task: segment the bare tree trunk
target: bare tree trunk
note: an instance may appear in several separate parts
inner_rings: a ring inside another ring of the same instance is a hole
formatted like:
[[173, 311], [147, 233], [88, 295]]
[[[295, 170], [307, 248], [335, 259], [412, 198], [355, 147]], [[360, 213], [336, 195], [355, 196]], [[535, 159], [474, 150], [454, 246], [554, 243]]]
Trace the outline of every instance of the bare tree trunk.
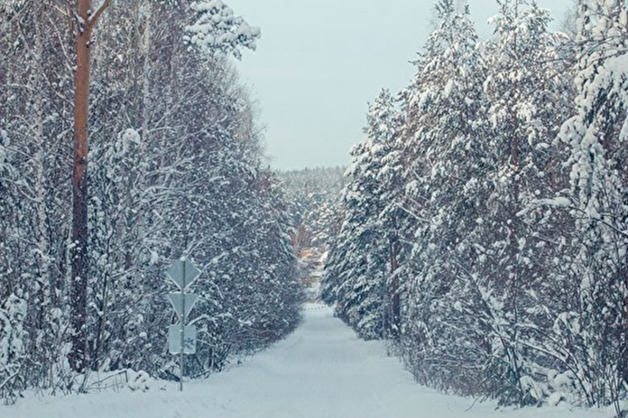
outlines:
[[390, 257], [392, 280], [391, 280], [392, 318], [393, 335], [397, 336], [399, 333], [401, 325], [401, 314], [400, 291], [400, 281], [397, 273], [398, 263], [398, 244], [394, 239], [390, 244]]
[[[401, 327], [401, 311], [400, 288], [400, 280], [397, 270], [399, 266], [399, 248], [400, 242], [396, 232], [392, 232], [389, 238], [389, 257], [391, 278], [389, 292], [389, 297], [391, 302], [390, 313], [391, 317], [389, 326], [391, 335], [396, 338], [400, 335]], [[397, 227], [396, 220], [393, 220], [392, 228], [396, 231]]]
[[87, 248], [88, 244], [88, 186], [87, 182], [89, 93], [90, 77], [90, 47], [92, 30], [100, 15], [110, 4], [112, 0], [106, 0], [95, 13], [91, 9], [91, 0], [78, 0], [78, 18], [75, 47], [76, 51], [76, 65], [74, 77], [74, 146], [73, 187], [73, 229], [71, 301], [72, 307], [72, 350], [68, 357], [71, 367], [78, 372], [83, 372], [87, 365], [87, 339], [86, 330], [87, 308], [87, 285], [89, 269]]

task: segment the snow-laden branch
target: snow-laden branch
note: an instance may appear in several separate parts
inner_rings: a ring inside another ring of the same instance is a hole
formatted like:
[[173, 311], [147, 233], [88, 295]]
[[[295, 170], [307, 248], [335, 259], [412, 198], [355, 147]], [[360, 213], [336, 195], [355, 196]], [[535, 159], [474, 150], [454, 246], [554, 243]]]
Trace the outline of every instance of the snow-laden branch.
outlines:
[[256, 50], [256, 41], [261, 35], [260, 29], [249, 25], [242, 17], [235, 15], [232, 9], [220, 0], [207, 0], [192, 3], [190, 7], [196, 17], [195, 23], [184, 28], [190, 35], [185, 37], [186, 42], [197, 47], [202, 51], [209, 54], [220, 53], [232, 55], [237, 59], [241, 58], [240, 47]]
[[539, 207], [569, 208], [573, 205], [568, 198], [559, 196], [554, 198], [537, 199], [533, 201], [525, 208], [517, 213], [517, 216], [520, 217], [525, 215], [531, 211]]

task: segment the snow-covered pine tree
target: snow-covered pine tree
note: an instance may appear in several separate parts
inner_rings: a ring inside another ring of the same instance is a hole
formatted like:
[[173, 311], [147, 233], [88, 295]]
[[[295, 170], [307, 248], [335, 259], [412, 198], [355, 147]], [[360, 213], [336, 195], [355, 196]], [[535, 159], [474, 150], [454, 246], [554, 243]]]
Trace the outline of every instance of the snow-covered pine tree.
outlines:
[[484, 211], [487, 192], [483, 184], [490, 162], [490, 151], [485, 140], [487, 130], [480, 113], [484, 106], [482, 87], [484, 70], [477, 48], [477, 37], [467, 6], [457, 10], [453, 0], [442, 0], [435, 6], [439, 25], [430, 36], [418, 61], [415, 80], [406, 90], [407, 111], [403, 154], [411, 157], [407, 162], [404, 210], [412, 214], [412, 228], [405, 239], [413, 243], [412, 251], [401, 268], [401, 275], [407, 283], [404, 319], [404, 331], [401, 343], [406, 360], [419, 380], [440, 387], [473, 394], [481, 373], [476, 367], [458, 367], [473, 364], [478, 355], [472, 348], [476, 342], [472, 331], [477, 328], [472, 317], [454, 308], [470, 296], [462, 278], [470, 268], [469, 263], [475, 258], [472, 234]]
[[537, 288], [542, 287], [548, 273], [543, 245], [520, 212], [532, 201], [540, 196], [551, 195], [555, 185], [550, 181], [555, 165], [549, 144], [556, 134], [559, 121], [566, 117], [570, 106], [555, 107], [555, 103], [566, 103], [564, 93], [570, 90], [561, 82], [558, 51], [562, 39], [549, 31], [550, 13], [525, 0], [499, 0], [500, 12], [492, 21], [495, 26], [495, 37], [486, 44], [484, 54], [488, 71], [484, 89], [489, 107], [487, 119], [492, 123], [487, 145], [492, 151], [492, 164], [486, 178], [491, 189], [487, 202], [487, 213], [478, 228], [481, 245], [476, 256], [483, 261], [473, 267], [471, 277], [477, 290], [476, 307], [490, 347], [485, 356], [492, 369], [487, 371], [496, 379], [490, 383], [489, 391], [497, 395], [503, 403], [517, 403], [521, 405], [538, 402], [545, 396], [534, 377], [543, 375], [542, 361], [537, 361], [538, 352], [530, 347], [536, 336], [532, 335], [537, 323], [536, 302], [532, 296]]
[[365, 131], [366, 139], [352, 149], [352, 165], [347, 171], [349, 181], [343, 193], [344, 220], [340, 232], [331, 247], [326, 263], [326, 271], [323, 279], [322, 298], [329, 303], [335, 302], [336, 312], [364, 338], [379, 338], [385, 335], [387, 310], [390, 302], [387, 286], [390, 268], [389, 261], [389, 242], [380, 219], [384, 206], [381, 196], [384, 191], [379, 178], [384, 159], [391, 148], [397, 128], [397, 118], [394, 100], [389, 91], [383, 90], [370, 107]]
[[240, 48], [256, 49], [256, 40], [262, 35], [259, 28], [250, 26], [241, 16], [236, 16], [233, 10], [221, 0], [205, 0], [192, 2], [189, 7], [194, 15], [194, 23], [184, 28], [189, 35], [184, 39], [205, 53], [213, 54], [217, 52], [232, 55], [237, 58], [241, 57]]
[[625, 2], [618, 0], [579, 1], [578, 34], [579, 59], [576, 86], [578, 91], [576, 115], [564, 123], [559, 137], [570, 147], [569, 165], [571, 169], [570, 181], [569, 204], [575, 223], [575, 231], [571, 242], [576, 254], [570, 261], [569, 281], [573, 283], [574, 303], [557, 316], [555, 329], [569, 356], [567, 362], [572, 378], [589, 405], [604, 405], [614, 401], [619, 415], [618, 399], [625, 393], [625, 383], [628, 376], [627, 327], [628, 292], [626, 235], [628, 214], [626, 207], [628, 172], [625, 162], [628, 156], [625, 145], [627, 131], [628, 81], [628, 13]]
[[285, 189], [294, 228], [293, 238], [297, 251], [303, 248], [314, 247], [326, 249], [332, 238], [337, 232], [340, 214], [339, 201], [339, 195], [345, 184], [346, 179], [344, 175], [346, 168], [340, 167], [333, 167], [329, 168], [309, 168], [278, 173]]

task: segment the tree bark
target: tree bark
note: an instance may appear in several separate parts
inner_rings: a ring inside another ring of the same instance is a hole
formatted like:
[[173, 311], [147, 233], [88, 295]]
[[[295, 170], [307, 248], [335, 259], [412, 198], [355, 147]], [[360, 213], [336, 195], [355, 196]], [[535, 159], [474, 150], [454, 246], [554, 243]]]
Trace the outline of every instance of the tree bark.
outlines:
[[88, 244], [88, 185], [87, 180], [88, 146], [89, 87], [90, 83], [90, 47], [92, 30], [102, 12], [109, 6], [112, 0], [106, 0], [94, 14], [91, 8], [91, 0], [78, 0], [76, 41], [75, 45], [76, 59], [76, 64], [74, 76], [74, 138], [73, 181], [73, 245], [71, 250], [72, 270], [71, 296], [72, 312], [71, 322], [72, 328], [72, 349], [68, 357], [71, 367], [77, 372], [83, 372], [87, 365], [87, 332], [86, 328], [87, 314], [87, 295], [89, 267], [87, 250]]
[[[398, 259], [399, 247], [399, 239], [395, 234], [389, 238], [390, 275], [392, 275], [389, 292], [389, 296], [391, 300], [391, 315], [389, 327], [390, 327], [389, 332], [395, 338], [399, 337], [401, 326], [401, 311], [400, 288], [400, 281], [396, 270], [398, 269], [399, 265]], [[395, 224], [393, 228], [397, 228]]]

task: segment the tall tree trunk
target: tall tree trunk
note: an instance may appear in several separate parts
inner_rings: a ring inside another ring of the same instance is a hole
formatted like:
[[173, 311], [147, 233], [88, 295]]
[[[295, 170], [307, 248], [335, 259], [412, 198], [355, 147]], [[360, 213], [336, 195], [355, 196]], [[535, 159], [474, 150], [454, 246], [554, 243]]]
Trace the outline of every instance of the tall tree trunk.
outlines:
[[391, 226], [394, 231], [389, 234], [389, 257], [391, 280], [390, 278], [389, 296], [391, 304], [390, 309], [391, 318], [390, 319], [389, 330], [390, 335], [395, 338], [399, 337], [401, 329], [401, 311], [400, 288], [400, 280], [397, 270], [399, 267], [399, 248], [400, 244], [399, 237], [397, 234], [397, 223], [394, 218]]
[[74, 77], [74, 145], [73, 186], [73, 230], [71, 298], [72, 310], [71, 320], [72, 328], [72, 350], [68, 357], [71, 367], [78, 372], [83, 372], [87, 364], [87, 337], [86, 330], [87, 308], [87, 285], [89, 269], [87, 248], [88, 242], [88, 193], [87, 174], [88, 152], [88, 130], [90, 70], [90, 47], [92, 30], [102, 12], [109, 6], [112, 0], [106, 0], [95, 13], [91, 8], [91, 0], [78, 0], [78, 8], [77, 15], [79, 20], [76, 35], [76, 65]]

